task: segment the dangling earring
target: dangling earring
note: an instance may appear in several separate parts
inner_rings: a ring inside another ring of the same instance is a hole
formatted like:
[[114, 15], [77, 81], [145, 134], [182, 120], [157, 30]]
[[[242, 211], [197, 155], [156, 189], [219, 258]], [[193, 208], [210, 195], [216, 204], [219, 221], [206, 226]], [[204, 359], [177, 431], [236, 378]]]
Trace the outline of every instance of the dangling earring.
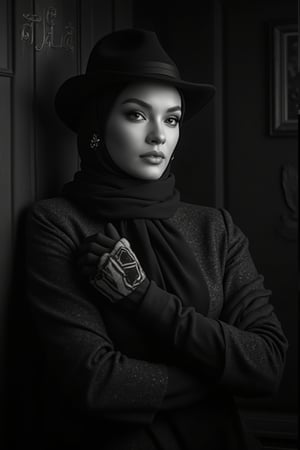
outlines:
[[96, 133], [94, 133], [90, 141], [90, 147], [91, 149], [95, 149], [98, 148], [100, 141], [100, 139]]
[[171, 159], [172, 162], [175, 158], [175, 156], [172, 156]]

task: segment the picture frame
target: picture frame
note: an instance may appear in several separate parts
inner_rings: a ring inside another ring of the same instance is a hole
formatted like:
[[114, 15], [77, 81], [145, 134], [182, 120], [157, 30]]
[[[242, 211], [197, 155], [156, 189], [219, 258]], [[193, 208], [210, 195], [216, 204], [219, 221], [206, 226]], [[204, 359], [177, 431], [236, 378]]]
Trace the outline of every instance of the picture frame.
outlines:
[[270, 26], [270, 53], [271, 57], [270, 66], [270, 113], [269, 130], [271, 136], [295, 136], [297, 133], [300, 104], [300, 94], [299, 47], [299, 32], [297, 23], [272, 23]]

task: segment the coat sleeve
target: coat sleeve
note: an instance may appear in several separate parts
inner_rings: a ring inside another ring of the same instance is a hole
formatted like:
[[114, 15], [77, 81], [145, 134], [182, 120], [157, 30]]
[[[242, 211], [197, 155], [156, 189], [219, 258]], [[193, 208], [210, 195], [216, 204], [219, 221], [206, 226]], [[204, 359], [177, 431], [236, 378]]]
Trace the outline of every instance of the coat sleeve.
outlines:
[[144, 424], [151, 423], [156, 413], [160, 410], [166, 411], [186, 407], [200, 401], [208, 395], [211, 385], [183, 368], [165, 364], [159, 364], [150, 361], [130, 358], [116, 348], [109, 336], [99, 310], [87, 296], [86, 283], [82, 283], [78, 275], [74, 254], [78, 245], [70, 234], [66, 233], [65, 219], [55, 212], [43, 207], [39, 202], [29, 211], [27, 223], [27, 245], [28, 297], [38, 335], [42, 340], [42, 346], [47, 352], [48, 370], [54, 367], [58, 384], [68, 397], [71, 405], [85, 411], [98, 413], [105, 419], [134, 424]]
[[71, 236], [65, 233], [62, 218], [57, 217], [56, 213], [38, 204], [33, 207], [28, 215], [27, 228], [27, 244], [28, 296], [35, 324], [44, 349], [49, 367], [55, 367], [63, 391], [68, 397], [72, 406], [95, 413], [99, 413], [106, 419], [137, 424], [146, 424], [151, 422], [155, 413], [159, 410], [167, 389], [168, 381], [168, 371], [166, 366], [141, 360], [129, 358], [116, 349], [107, 332], [98, 308], [87, 300], [86, 287], [82, 286], [74, 266], [74, 252], [77, 247]]
[[146, 292], [140, 300], [136, 310], [139, 319], [150, 330], [154, 330], [160, 341], [165, 344], [166, 352], [175, 354], [178, 363], [198, 373], [216, 381], [236, 395], [244, 396], [272, 395], [277, 389], [282, 375], [287, 347], [287, 341], [279, 321], [269, 300], [272, 293], [263, 286], [263, 277], [258, 274], [249, 252], [247, 239], [239, 228], [235, 226], [229, 213], [224, 210], [220, 210], [223, 219], [222, 242], [220, 240], [220, 256], [223, 260], [222, 289], [224, 293], [224, 306], [219, 319], [206, 318], [193, 307], [184, 306], [179, 298], [163, 290], [151, 281]]

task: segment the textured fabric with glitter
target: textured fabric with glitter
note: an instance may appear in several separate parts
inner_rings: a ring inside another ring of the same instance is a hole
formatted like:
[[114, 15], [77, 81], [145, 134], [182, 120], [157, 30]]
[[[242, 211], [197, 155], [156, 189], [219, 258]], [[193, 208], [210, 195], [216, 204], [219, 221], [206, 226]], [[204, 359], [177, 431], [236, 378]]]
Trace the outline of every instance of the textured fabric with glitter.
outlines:
[[[227, 211], [181, 203], [175, 213], [166, 223], [180, 234], [199, 267], [209, 293], [207, 313], [202, 314], [202, 297], [185, 298], [185, 304], [178, 295], [165, 289], [152, 280], [146, 285], [140, 286], [123, 301], [113, 304], [107, 301], [86, 281], [78, 276], [75, 258], [77, 248], [85, 238], [104, 229], [105, 220], [88, 215], [82, 208], [65, 198], [42, 200], [35, 204], [28, 217], [27, 239], [28, 243], [28, 294], [37, 332], [36, 342], [42, 343], [46, 351], [47, 363], [40, 367], [37, 379], [43, 384], [39, 396], [41, 402], [34, 433], [54, 444], [64, 442], [75, 445], [81, 442], [84, 449], [98, 439], [102, 449], [134, 450], [149, 449], [195, 450], [194, 441], [207, 450], [217, 449], [238, 450], [259, 448], [249, 441], [233, 399], [233, 395], [248, 396], [268, 395], [277, 389], [283, 369], [287, 344], [283, 331], [270, 303], [270, 291], [263, 286], [263, 279], [257, 272], [249, 252], [247, 239], [234, 223]], [[173, 262], [166, 260], [170, 270]]]

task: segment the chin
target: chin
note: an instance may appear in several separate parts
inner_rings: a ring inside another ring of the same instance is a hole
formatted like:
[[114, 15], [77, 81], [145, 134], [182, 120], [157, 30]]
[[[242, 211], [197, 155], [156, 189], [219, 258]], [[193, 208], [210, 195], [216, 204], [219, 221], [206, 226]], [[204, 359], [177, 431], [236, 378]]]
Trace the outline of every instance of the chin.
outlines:
[[145, 180], [154, 181], [160, 179], [164, 172], [164, 170], [155, 170], [148, 171], [148, 170], [146, 171], [141, 171], [135, 175], [137, 178]]
[[139, 170], [137, 170], [137, 169], [129, 171], [128, 169], [127, 173], [130, 175], [138, 179], [153, 181], [158, 180], [163, 174], [166, 168], [167, 167], [144, 167]]

